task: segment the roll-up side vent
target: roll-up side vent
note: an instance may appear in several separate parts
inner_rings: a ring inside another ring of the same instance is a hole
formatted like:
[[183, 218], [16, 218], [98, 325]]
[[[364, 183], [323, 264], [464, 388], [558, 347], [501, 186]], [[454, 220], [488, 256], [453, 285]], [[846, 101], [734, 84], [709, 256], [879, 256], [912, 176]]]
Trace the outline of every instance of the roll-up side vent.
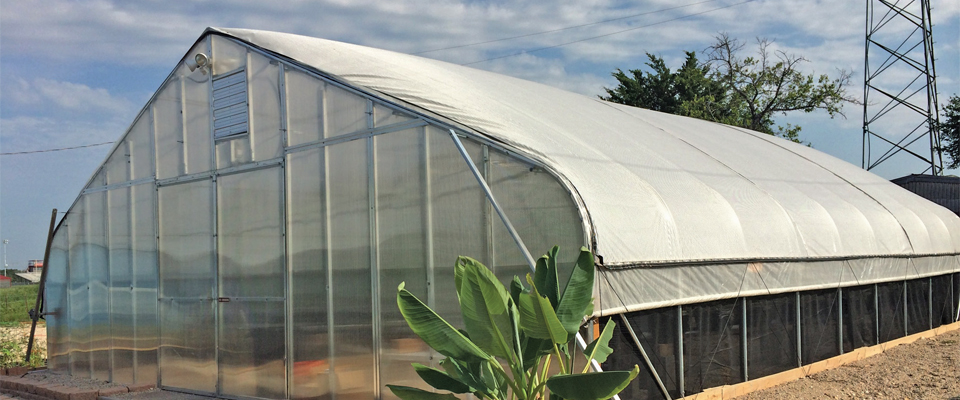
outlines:
[[213, 105], [214, 140], [225, 139], [248, 133], [249, 121], [246, 70], [242, 68], [233, 72], [221, 75], [213, 78]]

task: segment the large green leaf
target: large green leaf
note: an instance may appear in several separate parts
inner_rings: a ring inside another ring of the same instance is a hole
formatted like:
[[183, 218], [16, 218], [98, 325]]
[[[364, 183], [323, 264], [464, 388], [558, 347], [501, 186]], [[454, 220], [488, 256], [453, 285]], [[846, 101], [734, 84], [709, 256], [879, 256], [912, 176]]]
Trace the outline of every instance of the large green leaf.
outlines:
[[491, 391], [484, 382], [481, 372], [483, 369], [481, 365], [485, 363], [489, 364], [488, 360], [480, 363], [475, 363], [471, 364], [451, 358], [446, 358], [440, 361], [440, 365], [448, 375], [462, 382], [475, 391], [486, 394]]
[[515, 304], [519, 304], [519, 294], [526, 292], [526, 288], [523, 285], [519, 277], [515, 275], [510, 285], [510, 295]]
[[401, 313], [412, 330], [431, 347], [443, 355], [454, 358], [473, 361], [489, 360], [491, 356], [478, 347], [438, 315], [415, 296], [404, 288], [404, 282], [398, 286], [397, 302]]
[[431, 386], [436, 389], [449, 391], [455, 393], [467, 393], [475, 391], [471, 389], [468, 385], [440, 370], [417, 363], [412, 363], [413, 367], [422, 380]]
[[537, 260], [536, 265], [534, 279], [534, 285], [541, 294], [549, 299], [553, 308], [556, 309], [559, 303], [559, 287], [557, 261], [558, 246], [554, 246], [547, 254], [542, 256]]
[[[541, 296], [534, 285], [531, 289], [531, 293], [524, 293], [520, 295], [520, 324], [521, 328], [526, 335], [533, 338], [550, 340], [554, 343], [565, 343], [567, 340], [567, 333], [557, 316], [549, 300], [545, 297]], [[532, 279], [528, 273], [527, 278], [529, 283], [533, 285]]]
[[471, 340], [487, 353], [512, 361], [517, 359], [513, 343], [515, 324], [509, 311], [512, 304], [506, 290], [494, 274], [479, 262], [469, 257], [460, 257], [457, 264], [462, 266], [460, 290], [459, 294], [460, 306], [465, 326]]
[[639, 373], [639, 368], [635, 365], [632, 371], [614, 371], [569, 375], [557, 375], [548, 379], [546, 385], [552, 394], [558, 395], [562, 398], [568, 400], [604, 400], [612, 397], [624, 389]]
[[595, 360], [599, 363], [605, 362], [608, 356], [613, 353], [613, 349], [609, 346], [609, 342], [616, 327], [616, 323], [614, 321], [610, 320], [604, 327], [603, 331], [601, 332], [600, 337], [596, 339], [585, 348], [584, 353], [587, 357], [588, 367], [591, 359]]
[[568, 334], [568, 338], [576, 334], [583, 319], [587, 315], [587, 311], [592, 311], [592, 299], [595, 270], [593, 254], [585, 248], [581, 248], [581, 252], [575, 265], [556, 311], [557, 316]]
[[457, 397], [449, 393], [437, 393], [425, 391], [421, 389], [405, 386], [391, 385], [387, 385], [393, 394], [403, 400], [459, 400]]

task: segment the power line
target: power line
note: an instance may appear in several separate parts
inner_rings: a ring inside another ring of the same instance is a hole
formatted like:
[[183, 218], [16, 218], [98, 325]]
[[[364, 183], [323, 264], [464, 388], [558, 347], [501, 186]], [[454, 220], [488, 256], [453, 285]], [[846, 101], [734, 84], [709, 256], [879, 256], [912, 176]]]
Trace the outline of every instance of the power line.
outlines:
[[55, 152], [69, 150], [84, 148], [113, 144], [115, 142], [105, 142], [101, 143], [92, 144], [77, 146], [60, 148], [56, 148], [30, 151], [16, 152], [0, 153], [0, 155], [17, 155], [30, 154], [51, 152]]
[[610, 36], [626, 32], [654, 26], [712, 12], [741, 5], [755, 1], [756, 0], [747, 0], [742, 2], [728, 5], [696, 13], [689, 14], [666, 20], [609, 33], [577, 40], [549, 46], [528, 50], [518, 52], [490, 58], [461, 64], [459, 65], [471, 65], [494, 60], [516, 56], [564, 46], [596, 39]]
[[719, 0], [705, 0], [699, 2], [640, 13], [627, 16], [610, 19], [572, 26], [532, 33], [509, 37], [478, 42], [471, 43], [440, 48], [411, 53], [413, 55], [417, 55], [446, 50], [468, 47], [510, 40], [535, 36], [595, 25], [627, 19], [679, 9], [707, 3], [715, 2]]

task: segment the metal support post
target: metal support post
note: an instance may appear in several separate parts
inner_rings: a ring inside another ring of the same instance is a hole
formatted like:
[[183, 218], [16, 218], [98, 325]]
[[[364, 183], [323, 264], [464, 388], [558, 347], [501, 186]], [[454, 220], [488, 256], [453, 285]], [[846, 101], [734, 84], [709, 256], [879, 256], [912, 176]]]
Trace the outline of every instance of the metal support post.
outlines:
[[629, 322], [624, 314], [619, 314], [624, 325], [627, 329], [636, 347], [639, 351], [647, 367], [650, 371], [659, 387], [666, 400], [673, 400], [662, 381], [657, 370], [656, 370]]
[[57, 209], [53, 208], [48, 233], [48, 237], [45, 249], [43, 263], [43, 267], [41, 271], [41, 277], [39, 285], [38, 292], [34, 308], [30, 310], [30, 315], [32, 322], [25, 360], [26, 363], [29, 363], [34, 342], [37, 323], [43, 312], [43, 298], [45, 285], [45, 281], [49, 267], [49, 257], [53, 238], [53, 234], [57, 215]]
[[[490, 188], [457, 135], [453, 129], [449, 130], [452, 139], [461, 155], [481, 187], [490, 203], [493, 207], [526, 260], [531, 271], [535, 272], [535, 261], [507, 216], [496, 200]], [[581, 334], [577, 332], [575, 339], [581, 349], [585, 349], [587, 345]], [[596, 360], [591, 360], [591, 365], [595, 371], [602, 371], [602, 369]], [[619, 395], [614, 395], [613, 399], [620, 400]]]

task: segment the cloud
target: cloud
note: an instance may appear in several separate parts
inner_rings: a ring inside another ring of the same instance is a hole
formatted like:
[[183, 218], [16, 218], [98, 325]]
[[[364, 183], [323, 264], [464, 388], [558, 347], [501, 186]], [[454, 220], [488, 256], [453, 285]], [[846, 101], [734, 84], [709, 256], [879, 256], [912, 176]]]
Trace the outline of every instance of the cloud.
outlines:
[[46, 109], [52, 106], [69, 112], [88, 113], [97, 112], [118, 115], [128, 115], [135, 106], [132, 102], [124, 98], [112, 95], [106, 88], [93, 88], [83, 84], [40, 78], [29, 81], [18, 77], [13, 86], [6, 86], [3, 94], [5, 100], [17, 105], [33, 106], [37, 109]]

